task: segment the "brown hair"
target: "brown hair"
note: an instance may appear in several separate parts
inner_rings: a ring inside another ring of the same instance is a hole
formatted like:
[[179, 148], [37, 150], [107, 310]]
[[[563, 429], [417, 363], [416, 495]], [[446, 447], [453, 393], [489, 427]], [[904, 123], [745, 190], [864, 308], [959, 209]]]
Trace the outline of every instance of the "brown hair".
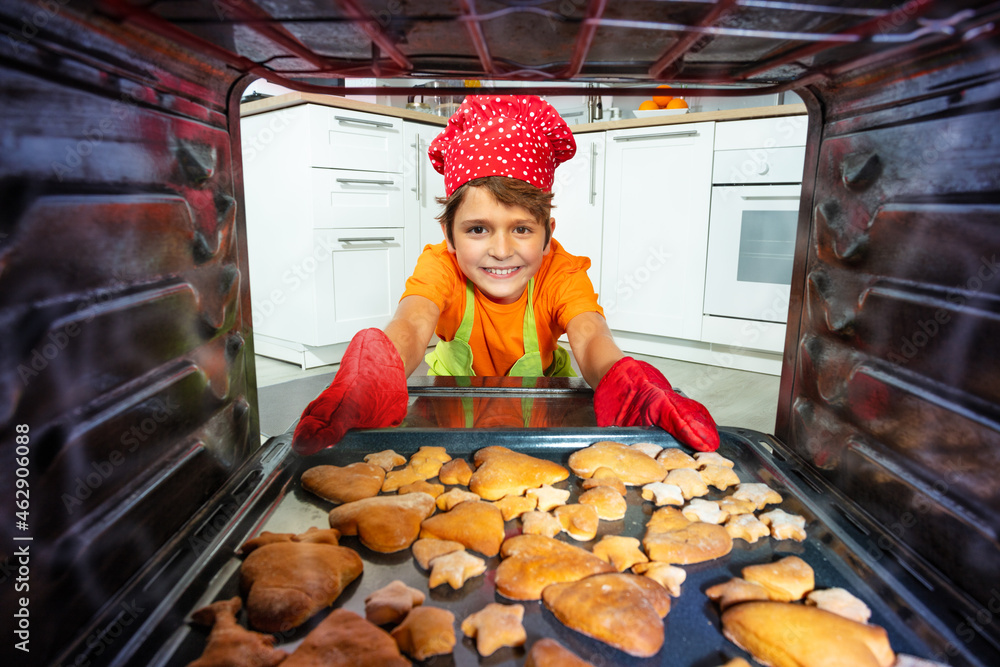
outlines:
[[445, 232], [449, 242], [454, 245], [453, 225], [455, 215], [469, 188], [484, 188], [501, 204], [508, 207], [519, 206], [525, 209], [545, 230], [545, 246], [547, 246], [551, 237], [551, 227], [549, 223], [553, 194], [524, 181], [504, 176], [487, 176], [469, 181], [458, 188], [447, 198], [437, 198], [437, 202], [445, 207], [442, 212], [436, 219], [445, 226]]

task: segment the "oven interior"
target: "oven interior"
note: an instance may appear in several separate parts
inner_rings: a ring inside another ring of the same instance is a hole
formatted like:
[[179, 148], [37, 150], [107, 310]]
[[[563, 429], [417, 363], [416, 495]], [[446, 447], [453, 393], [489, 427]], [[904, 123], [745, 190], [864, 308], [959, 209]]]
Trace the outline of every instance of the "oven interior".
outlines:
[[[390, 0], [188, 1], [69, 0], [37, 3], [18, 0], [0, 6], [3, 40], [0, 154], [0, 443], [9, 462], [30, 442], [30, 465], [2, 465], [3, 618], [19, 610], [18, 553], [30, 548], [31, 661], [43, 664], [126, 664], [130, 650], [158, 631], [159, 608], [136, 603], [150, 596], [190, 595], [194, 562], [211, 563], [260, 497], [274, 492], [278, 472], [298, 465], [280, 442], [259, 445], [239, 134], [239, 99], [249, 82], [260, 77], [306, 92], [344, 93], [343, 77], [419, 77], [497, 80], [528, 80], [539, 95], [566, 93], [552, 81], [600, 81], [622, 93], [647, 97], [662, 80], [689, 85], [688, 96], [795, 91], [808, 105], [809, 127], [795, 245], [777, 429], [772, 443], [747, 449], [781, 456], [810, 480], [802, 494], [818, 493], [852, 527], [830, 533], [858, 545], [859, 570], [877, 570], [886, 600], [904, 600], [894, 613], [941, 659], [956, 664], [997, 664], [1000, 647], [1000, 544], [1000, 489], [1000, 280], [995, 251], [1000, 245], [1000, 81], [997, 3], [935, 0], [824, 4], [728, 0], [673, 2], [435, 2]], [[29, 470], [30, 513], [24, 523], [13, 500], [20, 467]]]

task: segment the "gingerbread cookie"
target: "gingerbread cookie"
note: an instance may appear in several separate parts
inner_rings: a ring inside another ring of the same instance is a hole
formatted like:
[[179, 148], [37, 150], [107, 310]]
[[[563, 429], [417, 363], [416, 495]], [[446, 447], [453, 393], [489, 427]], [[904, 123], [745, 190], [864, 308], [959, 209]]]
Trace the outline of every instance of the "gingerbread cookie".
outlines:
[[568, 478], [569, 472], [562, 466], [556, 463], [514, 451], [504, 447], [493, 446], [478, 450], [473, 458], [477, 468], [469, 482], [469, 490], [488, 500], [497, 500], [509, 495], [522, 495], [526, 490], [544, 485], [550, 485]]
[[301, 476], [301, 484], [304, 489], [323, 499], [338, 504], [375, 496], [379, 493], [386, 474], [384, 469], [376, 465], [358, 462], [343, 466], [323, 465], [315, 466], [304, 471]]
[[644, 453], [619, 442], [609, 441], [601, 441], [571, 454], [568, 461], [570, 469], [579, 477], [590, 478], [598, 468], [605, 467], [611, 469], [626, 486], [639, 486], [664, 479], [667, 471], [656, 460]]
[[461, 624], [462, 632], [468, 637], [475, 638], [477, 651], [483, 657], [490, 656], [500, 648], [522, 646], [528, 638], [523, 624], [524, 608], [521, 604], [507, 605], [496, 603], [489, 603], [481, 610], [467, 617]]

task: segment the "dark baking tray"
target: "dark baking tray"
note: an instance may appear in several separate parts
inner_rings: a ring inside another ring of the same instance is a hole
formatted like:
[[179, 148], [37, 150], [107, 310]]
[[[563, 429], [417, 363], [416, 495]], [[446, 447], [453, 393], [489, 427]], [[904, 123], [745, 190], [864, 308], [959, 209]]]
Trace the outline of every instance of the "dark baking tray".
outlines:
[[[752, 545], [737, 539], [730, 555], [704, 564], [684, 566], [688, 576], [665, 621], [666, 641], [658, 656], [639, 660], [563, 626], [538, 602], [524, 602], [528, 640], [524, 648], [504, 648], [487, 658], [479, 658], [472, 641], [461, 636], [460, 620], [491, 602], [516, 603], [496, 594], [492, 575], [499, 558], [487, 559], [491, 570], [455, 591], [446, 585], [427, 591], [428, 575], [415, 562], [409, 550], [387, 555], [366, 550], [355, 537], [343, 537], [342, 544], [357, 549], [366, 564], [363, 575], [348, 587], [334, 605], [364, 614], [364, 597], [396, 578], [429, 593], [425, 603], [454, 611], [458, 641], [453, 654], [432, 658], [425, 665], [522, 665], [528, 647], [540, 637], [553, 637], [595, 665], [675, 665], [709, 667], [746, 654], [721, 636], [718, 611], [703, 593], [707, 587], [737, 575], [746, 564], [770, 562], [791, 553], [800, 556], [816, 570], [816, 588], [843, 587], [862, 598], [873, 611], [872, 622], [886, 628], [895, 651], [926, 657], [935, 655], [931, 647], [938, 639], [933, 623], [911, 612], [915, 601], [899, 595], [885, 578], [891, 577], [844, 533], [843, 516], [821, 505], [829, 495], [793, 471], [794, 466], [777, 452], [781, 445], [768, 435], [742, 429], [723, 429], [720, 453], [734, 461], [741, 481], [765, 481], [785, 496], [780, 508], [806, 516], [808, 539], [803, 543], [763, 539]], [[254, 460], [241, 486], [229, 491], [229, 511], [223, 501], [215, 519], [206, 519], [204, 539], [188, 537], [188, 546], [205, 547], [184, 581], [163, 594], [161, 614], [133, 639], [115, 664], [184, 665], [201, 654], [208, 632], [187, 622], [191, 611], [212, 601], [237, 595], [239, 559], [234, 552], [244, 540], [262, 531], [297, 532], [312, 526], [327, 527], [326, 516], [332, 505], [300, 489], [300, 472], [319, 463], [341, 465], [361, 460], [366, 453], [390, 448], [407, 457], [423, 445], [442, 445], [453, 457], [470, 459], [475, 451], [487, 445], [499, 445], [565, 464], [571, 452], [599, 440], [612, 439], [627, 443], [646, 441], [669, 447], [679, 446], [673, 438], [658, 429], [416, 429], [351, 432], [339, 445], [306, 459], [291, 452], [288, 434], [268, 441]], [[598, 537], [609, 532], [642, 538], [645, 522], [653, 508], [633, 487], [628, 494], [629, 511], [623, 521], [602, 523]], [[305, 625], [279, 638], [279, 645], [290, 650], [326, 615], [322, 612]], [[579, 495], [578, 479], [572, 476], [558, 485]], [[519, 520], [507, 522], [508, 535], [519, 533]], [[575, 542], [564, 534], [559, 539], [588, 548], [592, 543]], [[713, 489], [710, 499], [723, 495]]]

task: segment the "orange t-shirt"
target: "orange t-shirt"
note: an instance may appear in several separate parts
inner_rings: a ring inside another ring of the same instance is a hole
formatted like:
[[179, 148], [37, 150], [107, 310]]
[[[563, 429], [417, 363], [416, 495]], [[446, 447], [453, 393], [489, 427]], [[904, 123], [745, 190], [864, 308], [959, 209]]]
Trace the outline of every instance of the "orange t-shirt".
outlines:
[[[590, 265], [590, 258], [571, 255], [553, 237], [550, 248], [534, 278], [534, 311], [543, 369], [551, 364], [559, 336], [563, 335], [570, 320], [584, 312], [604, 313], [586, 271]], [[523, 321], [527, 300], [527, 288], [513, 304], [500, 304], [490, 301], [475, 288], [475, 320], [469, 343], [473, 353], [473, 370], [477, 376], [504, 376], [524, 353]], [[417, 295], [430, 299], [442, 311], [435, 331], [440, 339], [448, 341], [453, 340], [461, 323], [465, 310], [466, 279], [453, 255], [448, 251], [446, 241], [426, 246], [411, 277], [407, 281], [403, 297]]]

